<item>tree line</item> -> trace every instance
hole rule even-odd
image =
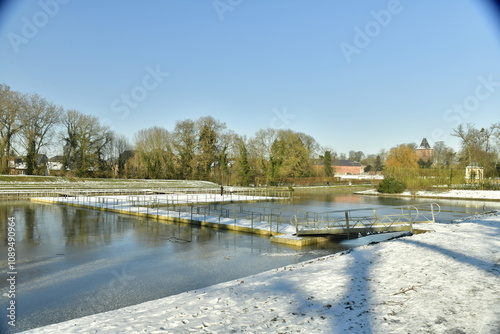
[[[478,129],[472,124],[458,125],[451,134],[461,139],[461,147],[458,154],[443,142],[435,143],[433,161],[419,160],[415,152],[416,144],[402,144],[387,151],[382,150],[377,154],[366,155],[361,151],[351,151],[347,154],[337,154],[333,149],[320,146],[312,136],[287,129],[260,129],[250,138],[239,135],[227,128],[226,124],[210,116],[177,121],[171,130],[158,126],[143,129],[137,132],[131,142],[128,138],[112,131],[96,117],[76,110],[66,110],[36,94],[25,94],[11,90],[9,86],[0,83],[0,174],[9,174],[9,160],[17,156],[23,156],[26,166],[26,173],[30,175],[45,175],[48,169],[39,161],[40,154],[49,146],[55,147],[63,167],[60,174],[81,177],[104,177],[170,179],[195,179],[208,180],[223,184],[260,184],[275,185],[284,183],[287,178],[330,177],[336,173],[332,166],[336,160],[353,160],[363,163],[366,172],[381,172],[390,173],[396,170],[415,169],[449,169],[463,167],[474,160],[485,168],[485,176],[499,176],[500,124],[494,124],[487,128]]]
[[[210,180],[221,183],[230,183],[247,185],[253,183],[277,184],[287,177],[301,177],[317,175],[312,166],[313,159],[319,150],[319,146],[313,137],[299,132],[271,129],[260,130],[251,138],[245,138],[226,128],[226,124],[208,116],[193,120],[189,119],[177,121],[173,130],[157,126],[141,130],[136,133],[132,143],[127,137],[113,132],[96,117],[76,110],[66,110],[36,94],[24,94],[11,90],[9,86],[0,84],[0,174],[9,174],[9,159],[21,156],[26,164],[26,175],[44,175],[48,170],[38,159],[48,146],[55,147],[61,154],[59,158],[63,166],[61,174],[82,177],[111,177],[165,179],[193,179]]]

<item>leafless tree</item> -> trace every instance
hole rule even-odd
[[[112,148],[112,161],[116,164],[118,176],[123,178],[125,175],[125,166],[128,160],[133,156],[132,147],[127,137],[123,135],[118,135],[114,134],[112,141],[112,145],[110,145]]]
[[[63,111],[62,107],[49,102],[45,99],[36,94],[31,94],[24,97],[25,101],[22,106],[22,111],[19,115],[21,127],[20,132],[21,143],[26,153],[26,160],[27,174],[32,175],[37,172],[38,166],[37,159],[41,148],[49,144],[55,126],[59,123],[61,115]]]
[[[113,134],[107,126],[101,125],[98,118],[94,116],[84,114],[75,110],[70,110],[63,114],[62,120],[63,130],[62,136],[64,144],[64,163],[66,167],[74,172],[76,176],[87,176],[98,172],[102,173],[106,172],[106,164],[104,156],[108,146],[112,142]]]
[[[498,131],[497,125],[493,124],[488,128],[477,129],[473,124],[468,123],[465,128],[461,123],[457,128],[453,129],[452,135],[461,139],[461,150],[459,153],[459,158],[463,164],[468,164],[472,162],[477,162],[485,168],[485,175],[491,175],[496,170],[497,153],[494,144],[494,139]]]
[[[453,165],[454,163],[455,157],[455,153],[453,149],[445,144],[444,141],[437,141],[433,147],[434,151],[434,162],[437,167],[448,167]]]
[[[25,102],[21,94],[15,91],[11,91],[9,86],[0,83],[0,173],[8,173],[8,161],[12,154],[14,138],[17,133],[21,130],[21,124],[19,116],[22,110],[23,103]]]

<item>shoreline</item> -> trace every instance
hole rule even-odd
[[[118,333],[241,332],[254,333],[297,332],[318,333],[331,332],[362,333],[497,333],[500,329],[500,297],[497,292],[500,281],[500,214],[496,213],[447,224],[436,223],[428,225],[434,232],[358,247],[354,249],[204,288],[128,307],[30,330],[23,333]]]
[[[462,200],[485,201],[493,201],[497,202],[500,201],[500,191],[494,190],[448,190],[441,192],[423,191],[419,191],[413,194],[407,191],[400,194],[388,194],[380,193],[374,189],[370,189],[364,191],[354,192],[354,194],[358,195],[377,196],[382,197],[405,198],[414,198],[437,199],[453,199]]]

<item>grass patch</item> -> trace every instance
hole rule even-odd
[[[59,182],[58,177],[48,176],[34,176],[14,175],[0,175],[0,182]]]

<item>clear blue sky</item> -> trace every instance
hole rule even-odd
[[[172,131],[177,120],[211,115],[239,134],[250,136],[263,127],[288,128],[312,135],[321,145],[331,147],[339,153],[360,150],[368,154],[427,137],[432,146],[439,139],[458,150],[457,140],[449,135],[453,126],[470,122],[482,127],[500,121],[500,18],[488,1],[474,0],[435,1],[427,0],[373,1],[226,0],[206,1],[180,0],[123,1],[71,0],[37,0],[4,2],[0,15],[0,81],[21,92],[36,93],[59,105],[97,116],[117,132],[132,137],[138,130],[153,126],[162,126]]]

